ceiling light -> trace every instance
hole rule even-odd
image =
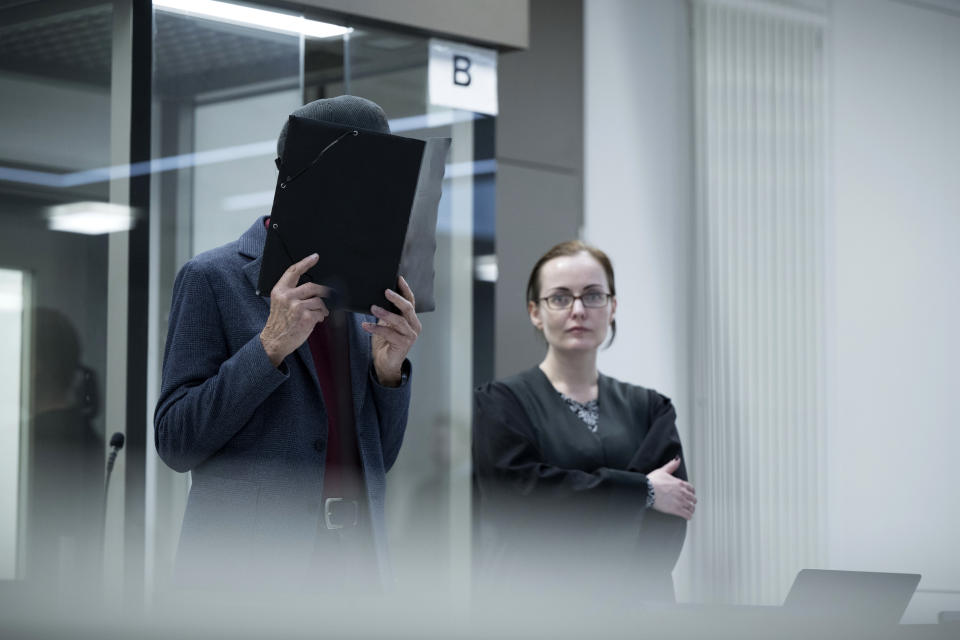
[[[123,205],[99,202],[78,202],[68,204],[49,207],[47,211],[48,226],[51,230],[62,231],[94,235],[123,231],[128,231],[133,227],[135,216],[132,207]]]
[[[495,283],[498,279],[498,260],[495,254],[474,256],[474,279],[483,282],[488,282]]]
[[[153,5],[157,9],[247,26],[266,30],[297,34],[317,38],[327,38],[340,36],[352,32],[352,28],[307,19],[303,17],[274,11],[212,0],[154,0]]]

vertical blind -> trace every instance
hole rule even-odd
[[[689,533],[692,598],[709,602],[780,604],[798,570],[823,564],[825,540],[825,310],[826,158],[824,21],[760,3],[695,0],[692,4],[694,56],[697,261],[694,328],[695,412],[690,455],[700,503]]]

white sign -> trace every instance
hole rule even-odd
[[[430,39],[428,72],[429,100],[432,105],[444,106],[496,116],[498,112],[497,89],[497,54],[495,50],[474,47],[452,42],[435,39]]]

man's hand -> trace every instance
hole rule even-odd
[[[314,253],[289,267],[271,291],[270,313],[265,326],[260,335],[260,340],[271,362],[275,367],[279,367],[284,358],[302,345],[310,335],[314,327],[328,316],[329,312],[322,297],[330,295],[331,291],[328,287],[312,283],[307,283],[297,286],[300,276],[317,263],[318,255]]]
[[[653,485],[655,501],[653,508],[660,512],[681,517],[687,520],[692,518],[697,501],[694,488],[691,484],[672,475],[680,465],[680,457],[678,456],[663,466],[647,474],[648,481]]]
[[[415,312],[415,296],[402,275],[399,279],[399,286],[402,296],[393,290],[386,290],[386,298],[395,305],[401,313],[392,313],[376,305],[371,306],[371,313],[378,318],[378,323],[363,322],[362,327],[372,335],[372,345],[374,365],[378,381],[385,386],[398,386],[401,381],[401,367],[422,329],[421,324]]]

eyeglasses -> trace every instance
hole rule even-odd
[[[602,292],[595,292],[591,291],[578,296],[567,293],[559,293],[544,297],[539,300],[545,301],[548,307],[553,310],[562,310],[570,308],[573,305],[575,300],[580,300],[585,308],[604,308],[613,294]]]

